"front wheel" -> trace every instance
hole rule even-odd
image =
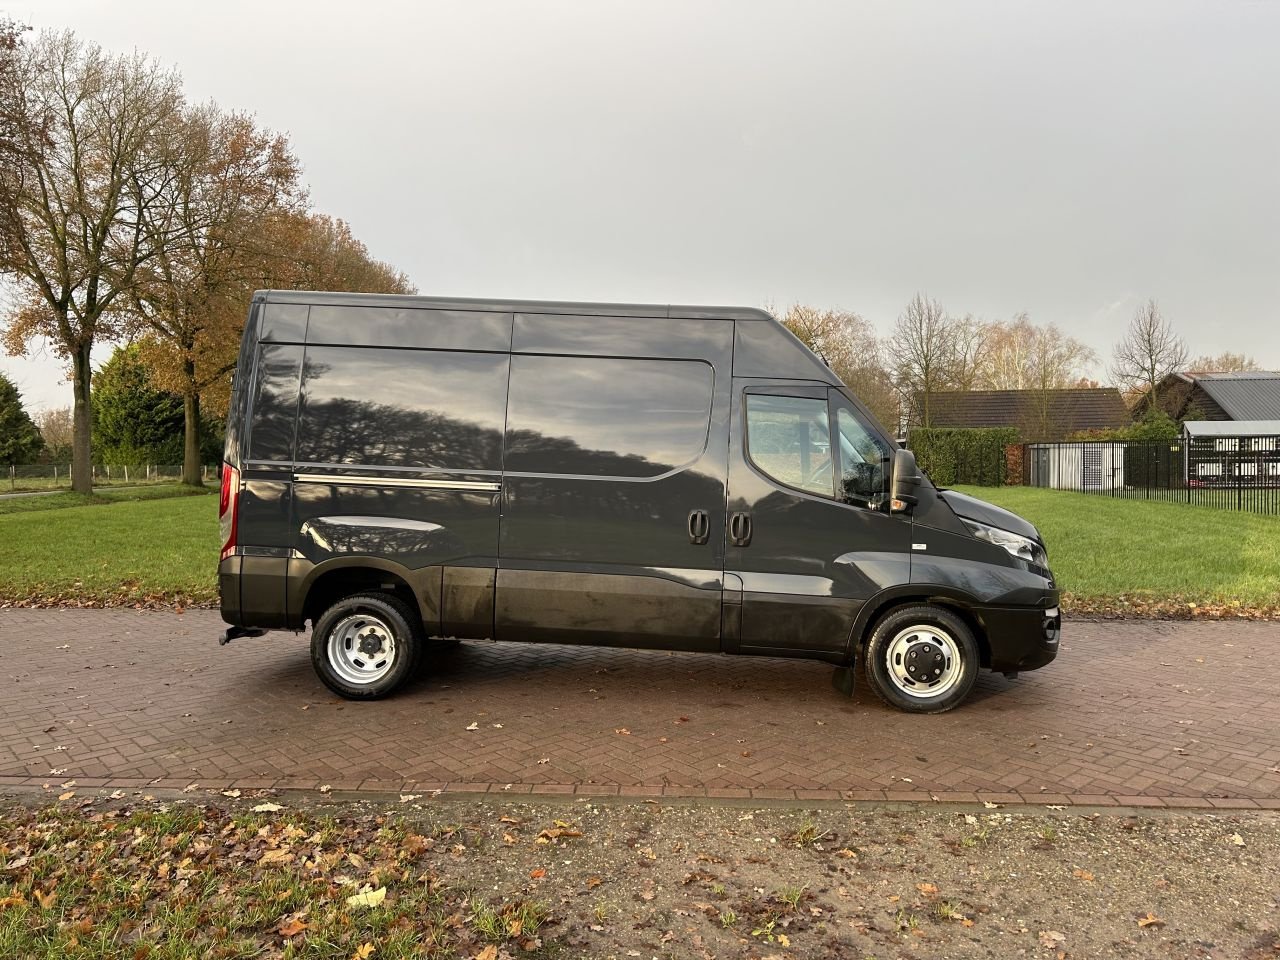
[[[866,646],[866,673],[876,694],[889,705],[913,713],[940,713],[952,709],[966,698],[976,682],[980,658],[978,645],[969,627],[950,610],[931,604],[918,604],[894,610],[877,623]]]
[[[388,695],[411,674],[420,643],[420,631],[414,627],[416,619],[412,610],[396,597],[385,594],[360,594],[339,600],[319,618],[312,633],[311,650],[313,665],[321,681],[334,692],[347,699],[376,699]]]

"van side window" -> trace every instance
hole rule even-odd
[[[506,472],[604,477],[655,478],[697,461],[707,446],[714,378],[712,366],[700,361],[513,355],[504,464]]]
[[[253,398],[248,457],[257,461],[287,463],[292,460],[293,437],[299,389],[299,374],[303,352],[302,346],[272,344],[263,342],[259,344],[256,368],[256,388]]]
[[[296,459],[299,463],[405,467],[447,470],[500,470],[509,357],[504,354],[350,347],[308,346],[303,367],[303,400],[298,422]]]
[[[878,508],[886,493],[891,452],[883,441],[851,407],[840,406],[837,411],[839,461],[841,482],[840,491],[841,498],[848,502]]]
[[[765,474],[784,485],[828,497],[834,496],[833,475],[827,400],[823,399],[751,394],[747,397],[747,441],[750,460]]]

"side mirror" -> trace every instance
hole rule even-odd
[[[890,512],[905,512],[918,503],[917,491],[924,478],[920,472],[912,451],[900,448],[894,452],[892,469]]]

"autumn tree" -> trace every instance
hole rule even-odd
[[[898,319],[893,332],[886,345],[886,356],[902,401],[904,411],[921,426],[930,427],[932,399],[935,394],[951,388],[956,348],[955,324],[938,302],[919,293],[914,296]]]
[[[72,411],[70,407],[45,409],[36,415],[35,421],[43,442],[43,453],[50,461],[58,463],[70,460],[73,429],[72,424]]]
[[[271,245],[271,223],[300,212],[305,197],[298,181],[299,167],[284,136],[261,130],[249,116],[204,105],[187,110],[169,132],[163,157],[169,169],[162,201],[152,205],[142,221],[143,232],[156,254],[138,269],[130,294],[130,332],[142,337],[139,355],[151,370],[154,385],[182,397],[184,411],[183,484],[201,486],[201,395],[227,377],[235,364],[250,291],[264,275],[287,274],[288,253]]]
[[[1113,380],[1126,391],[1135,392],[1147,398],[1149,408],[1156,408],[1159,402],[1158,391],[1160,382],[1170,374],[1186,368],[1188,356],[1186,345],[1162,316],[1155,301],[1149,300],[1137,309],[1124,338],[1116,345],[1110,370]]]
[[[849,387],[880,422],[893,432],[899,428],[899,407],[891,376],[883,364],[881,345],[871,325],[857,313],[794,304],[781,320],[789,329],[832,369],[835,374]]]
[[[299,289],[401,294],[414,293],[416,289],[404,272],[374,257],[363,242],[356,238],[345,221],[315,212],[280,218],[273,225],[272,241],[280,256],[271,262],[263,276],[261,286]]]
[[[21,395],[15,384],[4,374],[0,372],[0,464],[21,464],[33,462],[42,447],[42,440],[39,430],[22,403]]]
[[[1257,371],[1261,369],[1259,365],[1253,358],[1243,354],[1226,351],[1215,356],[1202,355],[1190,361],[1186,368],[1199,373],[1221,373]]]
[[[5,163],[0,167],[0,274],[15,282],[20,303],[3,330],[7,347],[16,354],[33,338],[45,338],[71,365],[73,389],[72,487],[81,493],[91,491],[91,355],[95,344],[120,333],[120,313],[139,268],[155,255],[155,240],[142,228],[151,208],[163,199],[171,169],[160,157],[162,141],[182,105],[179,78],[137,54],[113,55],[66,32],[43,32],[31,44],[15,44],[2,52],[6,67],[0,71],[0,115],[6,117]]]

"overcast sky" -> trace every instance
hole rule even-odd
[[[1003,320],[1020,311],[1057,324],[1107,356],[1138,302],[1154,296],[1195,353],[1236,350],[1280,369],[1280,1],[1101,2],[701,2],[694,0],[348,3],[221,0],[0,0],[0,9],[40,27],[67,27],[114,50],[141,49],[182,70],[189,96],[255,112],[261,123],[290,134],[318,209],[347,219],[375,254],[405,270],[425,294],[783,306],[795,301],[856,310],[887,332],[905,302],[919,289],[956,312]],[[34,408],[71,403],[55,360],[21,361],[0,358]]]

